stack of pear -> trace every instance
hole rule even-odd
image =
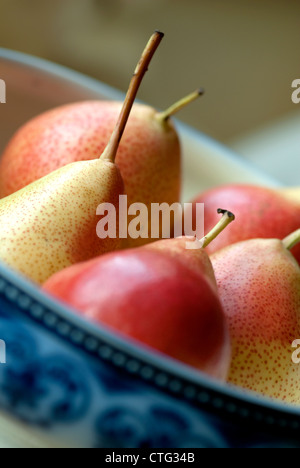
[[[0,259],[35,282],[42,284],[56,272],[73,264],[87,260],[107,252],[115,250],[120,246],[119,240],[111,238],[99,239],[96,232],[97,221],[96,210],[101,203],[113,203],[118,215],[119,198],[124,192],[124,184],[119,170],[115,163],[116,154],[133,104],[142,80],[148,68],[150,62],[163,37],[163,33],[157,32],[150,39],[133,76],[118,122],[107,146],[99,159],[72,163],[33,183],[12,195],[1,200],[0,205]]]
[[[282,241],[274,239],[255,239],[242,242],[229,246],[212,255],[211,259],[215,271],[221,299],[226,317],[229,325],[232,347],[232,360],[229,376],[229,382],[260,394],[294,404],[300,404],[300,368],[292,362],[292,344],[300,335],[300,269],[299,265],[290,251],[300,240],[300,229]]]

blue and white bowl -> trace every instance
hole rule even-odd
[[[0,263],[0,339],[6,343],[6,364],[0,364],[0,403],[3,413],[19,420],[18,428],[39,431],[52,445],[81,447],[132,448],[139,447],[162,448],[231,447],[299,447],[300,410],[223,385],[182,364],[145,349],[104,329],[95,327],[45,295],[29,282]],[[17,53],[0,49],[0,78],[6,81],[7,104],[0,104],[0,151],[19,126],[33,116],[55,106],[80,100],[97,98],[122,99],[122,94],[96,81],[56,65]],[[276,185],[274,181],[249,166],[221,145],[182,124],[177,123],[183,141],[185,198],[195,195],[200,189],[221,183],[242,182]]]

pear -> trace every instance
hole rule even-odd
[[[292,344],[300,335],[300,268],[290,251],[292,247],[300,241],[300,229],[282,241],[274,239],[254,239],[238,243],[227,247],[211,256],[214,269],[225,314],[228,320],[232,345],[232,361],[228,379],[230,383],[275,399],[279,399],[292,404],[300,405],[300,368],[292,362]]]
[[[54,109],[39,116],[24,125],[10,141],[2,156],[0,164],[0,198],[7,196],[61,167],[73,162],[94,159],[104,150],[120,113],[122,102],[89,101],[71,104]],[[134,106],[117,155],[116,163],[120,169],[124,182],[129,205],[136,203],[142,203],[148,207],[149,213],[151,203],[167,203],[171,205],[179,201],[181,193],[181,149],[179,136],[170,117],[203,94],[203,90],[197,90],[171,107],[166,111],[161,113],[149,106],[138,104]],[[125,246],[139,246],[149,242],[149,239],[139,238],[126,241]]]
[[[224,380],[227,376],[231,358],[231,349],[227,325],[219,298],[216,281],[209,257],[203,248],[192,250],[186,248],[188,243],[194,241],[189,238],[179,238],[158,241],[150,245],[118,252],[110,253],[99,258],[69,268],[58,273],[48,280],[44,286],[45,291],[69,305],[89,320],[109,327],[118,332],[198,369],[216,378]],[[217,228],[202,241],[201,245],[210,242],[216,233],[225,228],[235,218],[231,214],[225,213]]]
[[[119,240],[111,238],[99,239],[96,232],[97,224],[96,210],[99,204],[110,203],[118,208],[120,195],[124,192],[123,182],[118,168],[114,163],[119,144],[140,85],[151,60],[163,37],[162,33],[156,32],[151,38],[141,58],[131,82],[118,122],[107,146],[99,159],[72,163],[33,183],[12,195],[0,200],[0,222],[1,226],[0,243],[0,259],[35,282],[42,284],[56,272],[75,263],[86,260],[115,249],[119,248]]]
[[[249,185],[227,185],[211,189],[201,194],[195,199],[194,204],[199,203],[204,203],[205,209],[205,229],[210,230],[217,220],[216,213],[217,206],[226,205],[230,210],[234,212],[239,222],[231,226],[225,231],[219,235],[215,242],[209,245],[207,249],[208,253],[211,254],[229,245],[245,240],[259,238],[275,238],[282,239],[300,227],[300,202],[284,193],[278,190],[268,188]],[[296,258],[300,263],[300,246],[296,246],[292,252]]]

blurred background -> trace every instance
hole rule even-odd
[[[115,87],[125,91],[133,68],[144,44],[154,29],[161,29],[166,33],[166,37],[139,94],[139,98],[158,108],[165,108],[182,96],[203,85],[207,92],[201,103],[194,104],[180,114],[180,119],[230,146],[262,167],[275,171],[269,167],[275,152],[282,162],[277,164],[286,164],[286,157],[282,154],[285,150],[290,157],[299,159],[300,143],[298,130],[300,122],[300,107],[291,102],[291,82],[300,77],[299,62],[300,0],[77,0],[0,0],[0,46],[28,53],[54,61],[90,75]]]

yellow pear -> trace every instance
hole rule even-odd
[[[96,232],[97,224],[96,208],[103,203],[109,203],[114,205],[118,214],[119,197],[124,191],[123,181],[118,168],[114,163],[119,145],[121,139],[140,85],[153,56],[163,37],[162,33],[156,31],[151,38],[138,64],[133,77],[118,121],[109,143],[100,159],[70,164],[31,184],[18,192],[0,201],[0,259],[35,282],[42,284],[55,273],[75,263],[88,260],[104,253],[115,250],[119,247],[119,240],[115,238],[99,239]]]
[[[211,257],[218,285],[221,300],[229,327],[232,345],[232,361],[228,379],[230,383],[269,397],[282,400],[288,403],[300,405],[300,368],[292,360],[293,344],[300,336],[300,268],[290,251],[300,240],[300,228],[283,240],[273,239],[253,239],[234,244],[214,253]]]

